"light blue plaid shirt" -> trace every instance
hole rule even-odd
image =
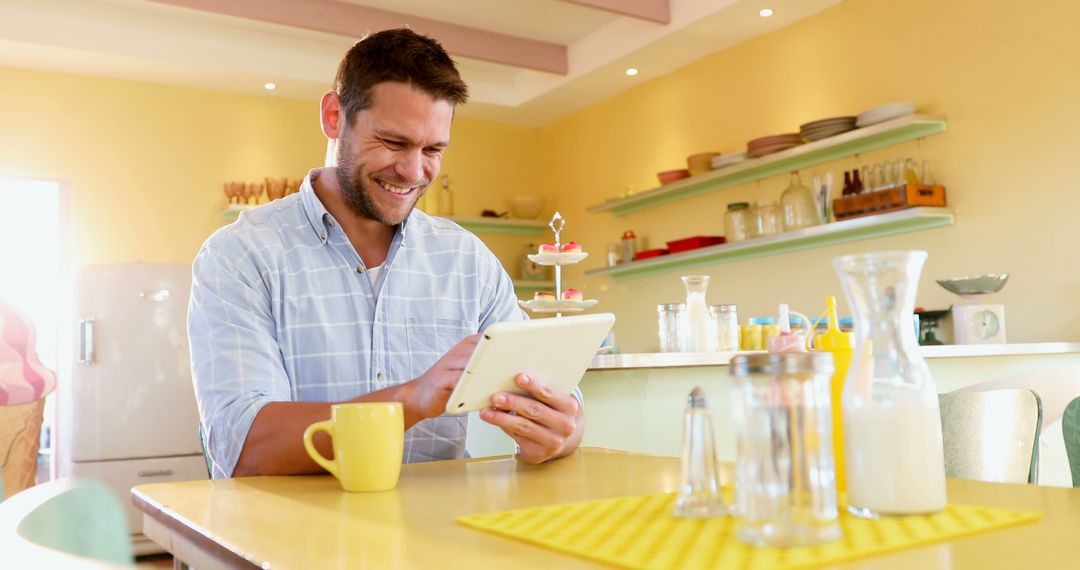
[[[381,290],[374,291],[361,259],[338,224],[314,194],[309,175],[297,193],[243,213],[237,222],[221,229],[208,239],[195,259],[188,322],[194,384],[215,478],[231,476],[253,419],[266,403],[282,401],[343,401],[419,377],[463,337],[483,330],[493,323],[527,318],[517,305],[512,282],[497,259],[476,236],[452,222],[415,210],[397,230],[381,272]],[[420,422],[405,433],[405,462],[463,458],[467,416],[443,416]]]

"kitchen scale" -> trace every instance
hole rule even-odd
[[[1002,273],[949,279],[937,280],[942,287],[964,299],[964,303],[952,305],[954,344],[1006,344],[1005,313],[1003,304],[994,304],[981,302],[985,295],[999,292],[1005,286],[1009,273]]]

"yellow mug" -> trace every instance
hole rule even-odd
[[[404,418],[402,403],[397,402],[375,402],[331,405],[331,419],[311,424],[304,432],[304,443],[306,450],[313,460],[337,478],[346,492],[369,492],[390,490],[396,486],[403,458]],[[313,445],[314,434],[319,431],[325,431],[331,436],[335,459],[330,460],[321,455]]]

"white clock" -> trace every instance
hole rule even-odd
[[[1002,344],[1006,343],[1004,306],[1000,304],[965,304],[963,305],[953,305],[952,310],[954,335],[956,344]]]

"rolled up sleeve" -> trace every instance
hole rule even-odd
[[[207,449],[213,465],[213,478],[231,477],[254,418],[266,403],[291,400],[290,383],[284,368],[272,313],[269,289],[244,249],[219,232],[204,245],[193,264],[193,281],[189,307],[188,326],[194,387],[202,424],[207,436]]]

